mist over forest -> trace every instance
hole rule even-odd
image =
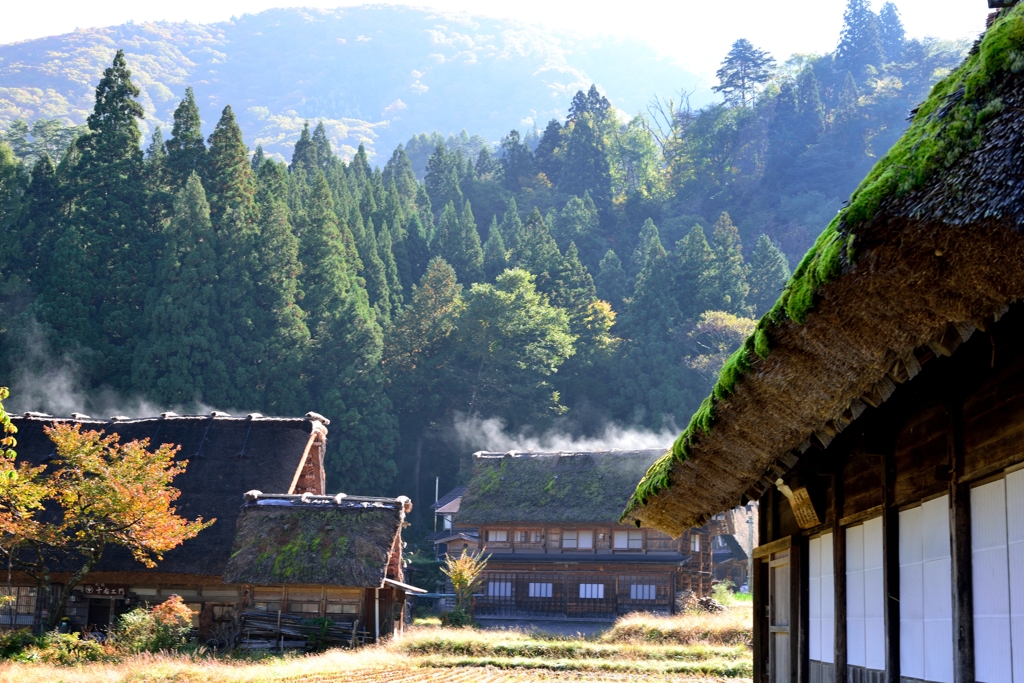
[[[215,25],[132,24],[0,47],[0,362],[12,409],[90,413],[226,410],[281,415],[319,412],[331,420],[328,489],[368,495],[403,493],[419,499],[440,475],[442,488],[459,483],[468,454],[477,448],[667,445],[708,393],[721,366],[778,296],[797,263],[860,180],[904,130],[908,114],[964,55],[971,44],[907,37],[892,2],[875,14],[865,0],[850,0],[834,53],[773,57],[740,38],[723,58],[713,95],[690,93],[692,76],[627,43],[567,48],[546,33],[484,21],[440,31],[435,17],[408,9],[370,8],[328,13],[276,10]]]

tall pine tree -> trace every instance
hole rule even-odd
[[[185,92],[185,96],[174,112],[171,138],[166,142],[168,183],[174,192],[182,187],[193,171],[202,179],[207,177],[206,159],[207,151],[202,134],[199,109],[195,101],[193,88],[189,85]]]
[[[145,339],[136,350],[132,371],[133,384],[151,399],[164,406],[191,406],[209,399],[209,387],[224,386],[230,381],[221,359],[217,322],[219,315],[216,292],[218,273],[214,234],[205,193],[199,176],[193,171],[175,198],[172,218],[165,232],[165,248],[144,318]]]

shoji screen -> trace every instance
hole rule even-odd
[[[846,529],[847,557],[846,575],[847,581],[847,631],[848,665],[884,671],[885,642],[883,577],[882,562],[883,547],[882,520],[880,517]]]
[[[972,542],[976,680],[982,683],[994,683],[1006,681],[1024,682],[1024,568],[1024,470],[1009,474],[1006,478],[973,488],[971,492]]]
[[[809,655],[810,660],[828,663],[834,663],[834,589],[833,558],[833,535],[829,533],[810,540],[809,547]]]
[[[902,677],[942,683],[953,683],[952,599],[948,496],[943,496],[902,512],[899,516],[900,604],[900,653]]]

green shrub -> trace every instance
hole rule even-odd
[[[307,649],[313,652],[321,652],[327,649],[326,640],[329,628],[335,624],[331,618],[321,617],[319,618],[306,619],[301,622],[302,631],[307,635]]]
[[[153,652],[177,650],[185,645],[187,635],[191,627],[191,610],[183,604],[179,596],[174,595],[164,602],[151,609],[140,607],[120,616],[117,624],[111,635],[117,649],[123,652],[134,654],[145,652]]]
[[[20,654],[28,647],[35,644],[37,639],[29,629],[19,629],[11,631],[0,632],[0,659],[9,659]]]
[[[108,661],[116,658],[113,650],[93,640],[81,640],[78,633],[61,633],[52,631],[43,634],[36,640],[35,644],[27,648],[14,658],[23,661],[34,661],[64,665],[75,665],[87,662]]]
[[[441,618],[441,622],[442,626],[457,627],[471,626],[473,622],[472,617],[468,612],[462,609],[457,608],[452,610],[442,613]]]

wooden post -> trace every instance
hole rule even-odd
[[[950,403],[952,434],[952,474],[949,486],[952,582],[952,602],[953,652],[954,662],[953,679],[955,683],[973,683],[975,676],[973,617],[972,552],[971,544],[970,485],[962,480],[964,470],[965,446],[963,404],[958,398]]]
[[[900,661],[899,584],[900,580],[899,559],[899,510],[894,500],[896,473],[894,447],[894,438],[887,438],[884,445],[883,460],[884,475],[883,484],[883,578],[885,645],[885,683],[900,683]]]
[[[844,470],[845,462],[839,463],[837,472],[833,478],[832,519],[834,607],[834,683],[847,683],[848,673],[847,636],[846,547],[845,529],[840,524],[844,509]]]
[[[805,579],[809,570],[809,560],[808,553],[804,551],[805,538],[798,534],[793,536],[793,542],[790,548],[790,594],[791,600],[790,623],[791,657],[791,678],[794,683],[809,683],[809,643],[808,636],[809,614],[809,583]]]
[[[281,633],[281,618],[282,612],[280,608],[277,613],[277,621],[276,626],[278,646],[279,650],[283,651],[283,637]]]
[[[753,683],[766,683],[765,669],[766,665],[767,649],[763,646],[764,630],[764,620],[766,612],[767,601],[766,586],[762,584],[763,561],[759,559],[754,559],[752,564],[754,569],[753,574],[749,578],[753,595],[753,632],[752,636],[753,644]]]

